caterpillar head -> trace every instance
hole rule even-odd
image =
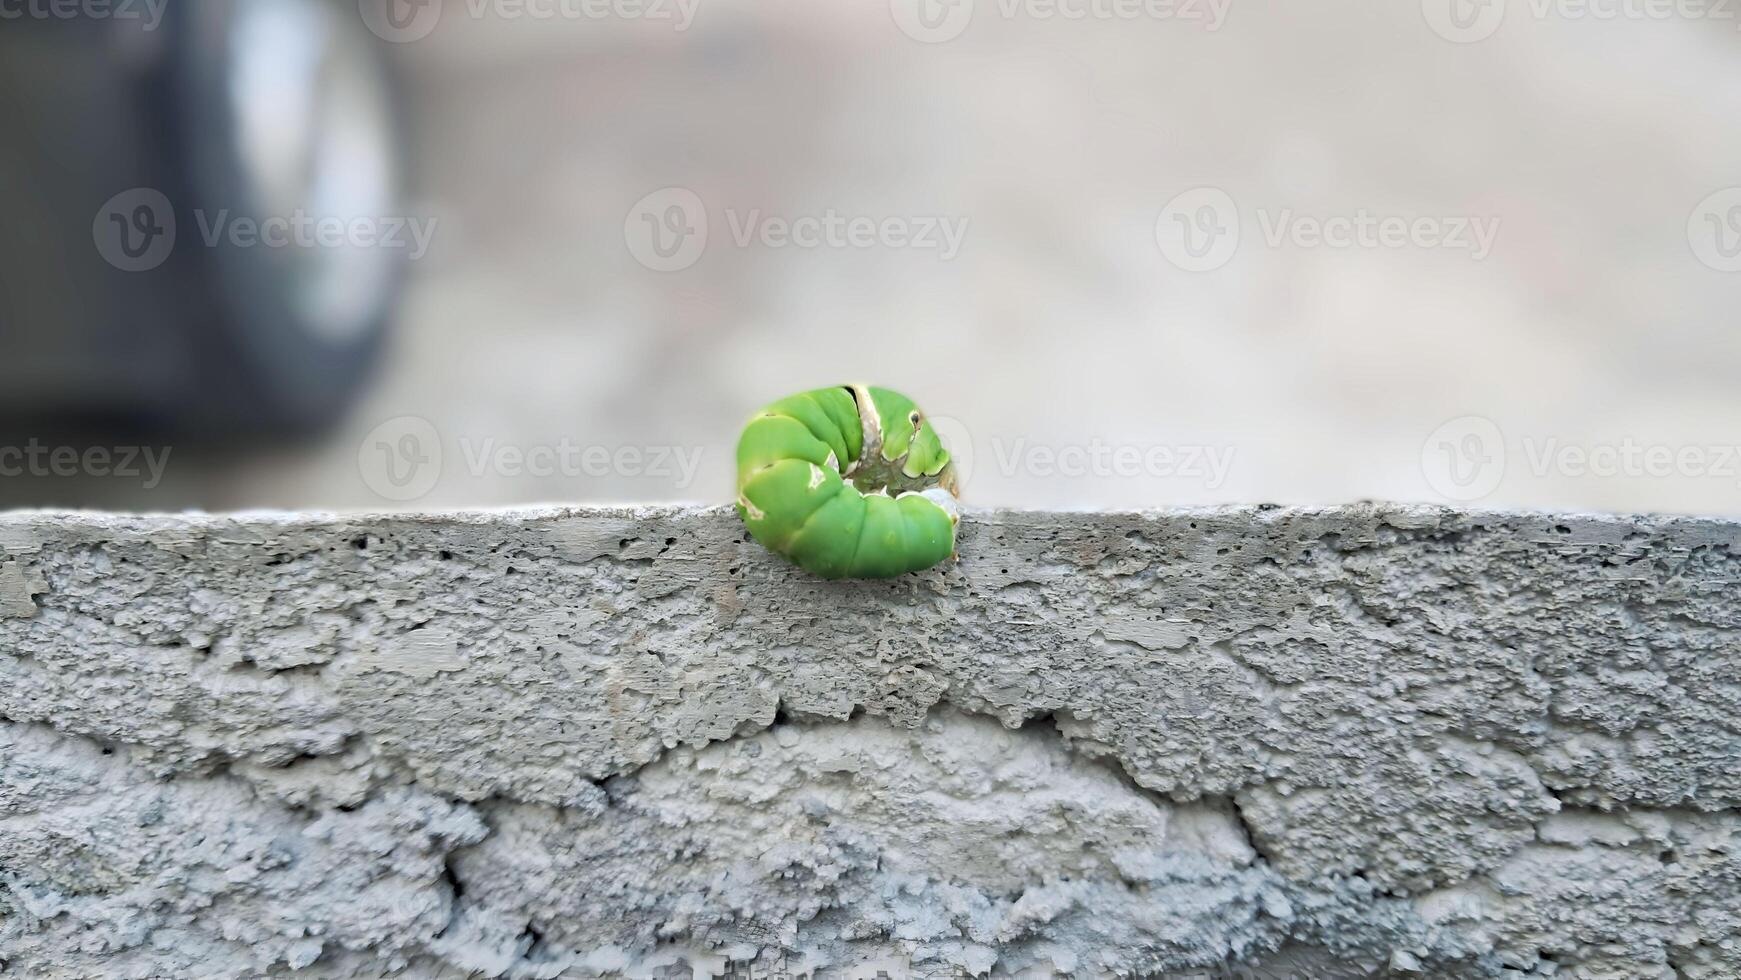
[[[936,431],[913,401],[900,393],[888,389],[861,385],[848,386],[859,408],[864,437],[863,464],[878,468],[897,471],[899,475],[893,482],[923,481],[928,485],[937,485],[935,478],[948,467],[950,457]]]

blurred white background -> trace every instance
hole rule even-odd
[[[953,0],[567,0],[430,0],[390,49],[403,70],[416,158],[414,211],[438,221],[428,253],[415,262],[384,370],[344,425],[316,445],[227,456],[177,455],[153,491],[112,490],[106,505],[146,508],[420,508],[553,502],[730,500],[736,431],[759,405],[799,389],[863,379],[913,395],[971,462],[968,503],[1069,509],[1233,502],[1332,503],[1371,498],[1553,508],[1741,514],[1741,190],[1741,102],[1741,9],[1637,0],[1405,0]],[[782,222],[821,233],[809,248],[785,239]]]

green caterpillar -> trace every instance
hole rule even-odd
[[[886,578],[931,567],[954,554],[958,488],[950,455],[925,417],[909,398],[887,389],[855,384],[816,389],[775,401],[752,418],[741,435],[737,450],[737,511],[756,541],[822,578]]]

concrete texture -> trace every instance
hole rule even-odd
[[[357,517],[143,518],[48,513],[0,516],[0,975],[27,977],[404,977],[770,974],[918,974],[1726,978],[1741,976],[1741,554],[1741,523],[1696,519],[1535,516],[1365,505],[1323,510],[1252,508],[1113,514],[969,512],[956,565],[886,583],[822,583],[760,550],[725,509],[637,508]]]

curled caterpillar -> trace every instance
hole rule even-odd
[[[756,541],[822,578],[886,578],[931,567],[954,554],[958,490],[950,456],[932,426],[909,398],[887,389],[855,384],[816,389],[778,400],[757,413],[745,427],[737,447],[737,511]]]

